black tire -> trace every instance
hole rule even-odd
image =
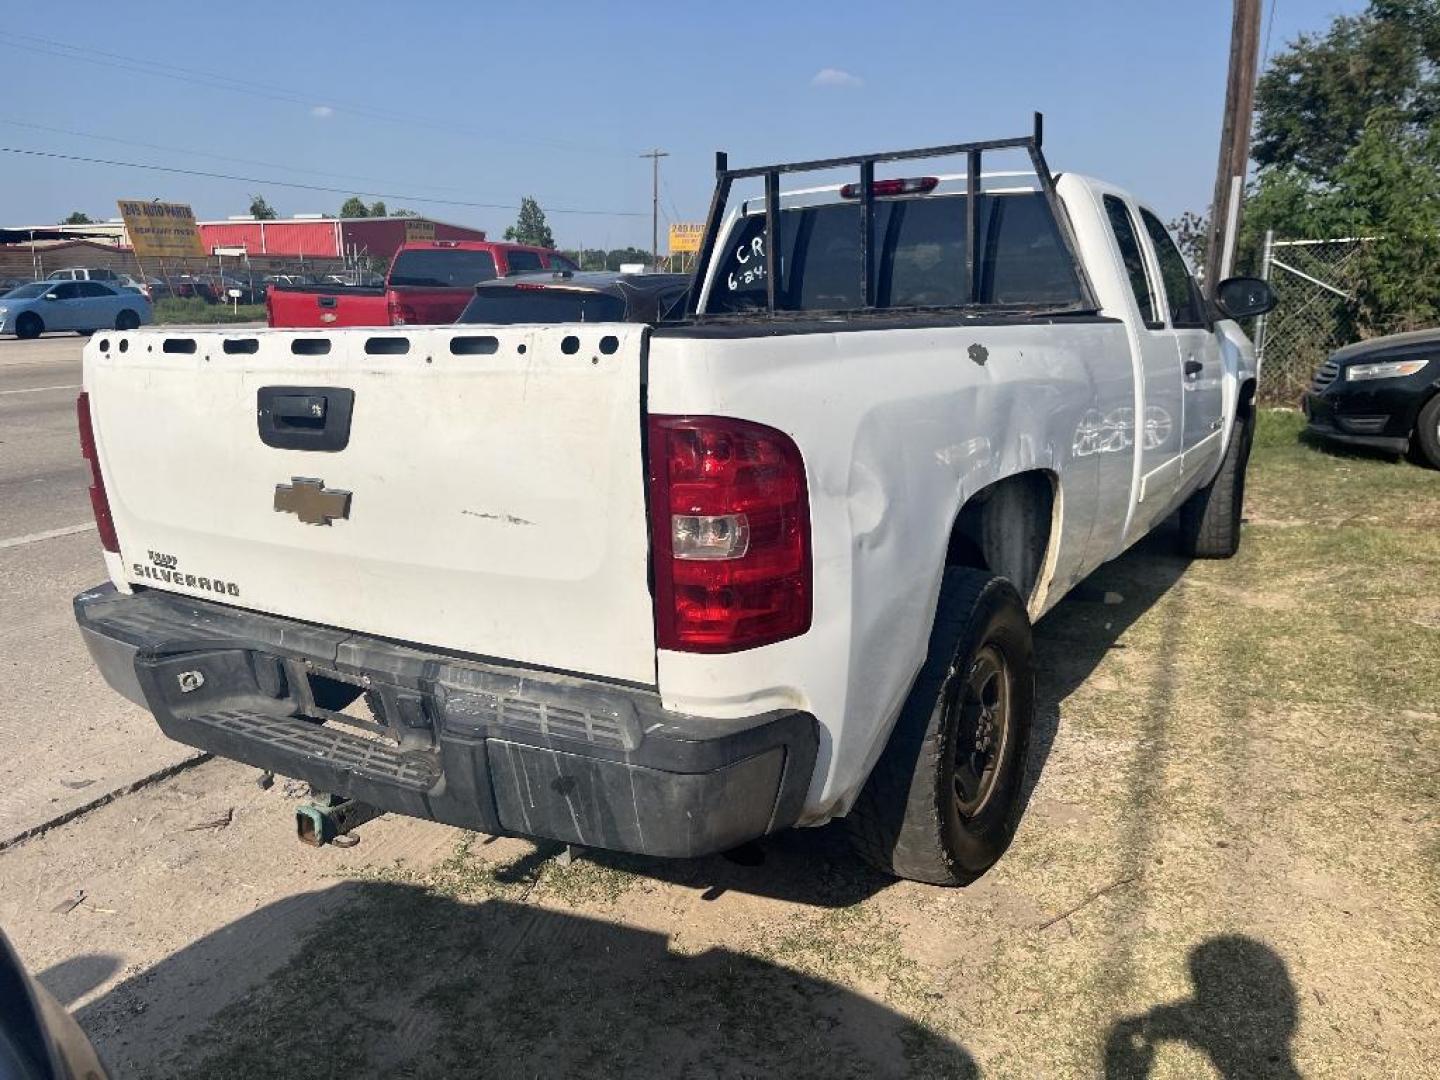
[[[114,328],[118,331],[129,331],[137,329],[140,325],[140,320],[137,313],[129,309],[124,309],[117,315]]]
[[[1236,554],[1240,545],[1246,471],[1253,441],[1254,422],[1251,410],[1245,409],[1237,417],[1229,444],[1217,475],[1209,484],[1192,494],[1180,508],[1180,550],[1189,557],[1214,559],[1229,558]]]
[[[855,850],[869,863],[893,876],[950,887],[974,881],[1001,857],[1014,835],[1022,809],[1024,772],[1035,703],[1032,631],[1023,601],[1009,581],[972,568],[952,568],[945,573],[927,655],[884,750],[846,821]],[[987,738],[980,699],[993,673],[996,687],[1004,686],[1003,713]],[[962,762],[958,751],[965,746],[974,751]],[[988,742],[989,753],[979,752],[982,739]]]
[[[44,324],[41,317],[32,312],[25,312],[18,316],[15,325],[16,336],[21,339],[31,339],[38,338],[44,330]]]
[[[1422,407],[1418,415],[1412,439],[1412,459],[1418,464],[1426,465],[1432,468],[1440,469],[1440,394],[1436,394]]]
[[[78,336],[87,337],[93,336],[98,331],[91,329],[89,330],[76,330],[75,332]]]

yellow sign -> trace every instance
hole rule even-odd
[[[669,249],[671,254],[691,253],[698,252],[703,235],[704,229],[703,224],[695,223],[672,223],[669,227]]]
[[[433,242],[436,238],[435,222],[424,220],[406,219],[405,224],[405,242]]]
[[[188,204],[119,200],[118,205],[132,247],[137,258],[202,258],[206,255],[193,211]]]

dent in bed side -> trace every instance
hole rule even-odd
[[[1051,605],[1099,560],[1091,543],[1096,527],[1096,493],[1111,459],[1123,460],[1128,493],[1130,438],[1117,439],[1100,454],[1086,435],[1098,406],[1096,384],[1129,391],[1130,358],[1123,326],[1112,320],[1075,322],[1015,321],[1005,325],[969,325],[961,318],[949,325],[828,332],[824,327],[785,336],[722,337],[666,331],[651,339],[648,409],[655,412],[738,416],[785,430],[803,450],[810,489],[816,601],[812,629],[806,636],[737,654],[698,656],[661,650],[657,662],[659,687],[667,708],[720,717],[775,707],[804,708],[821,722],[821,746],[807,804],[807,822],[843,813],[858,792],[923,661],[953,527],[962,507],[979,493],[1020,474],[1051,474],[1062,497],[1051,500],[1047,542],[1031,595],[1037,612]],[[989,353],[983,367],[968,359],[975,344]]]

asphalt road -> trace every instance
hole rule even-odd
[[[106,578],[89,502],[87,467],[79,454],[74,405],[81,378],[81,354],[86,339],[68,333],[26,342],[0,337],[0,741],[0,848],[37,827],[64,817],[194,756],[194,752],[164,738],[149,715],[112,693],[95,670],[72,622],[71,597]]]

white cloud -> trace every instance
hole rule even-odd
[[[333,108],[327,105],[317,105],[310,108],[310,113],[314,118],[321,119],[326,119],[332,116],[334,112]]]
[[[811,78],[811,85],[818,87],[836,87],[855,88],[863,85],[863,79],[843,69],[828,67],[820,70]]]

